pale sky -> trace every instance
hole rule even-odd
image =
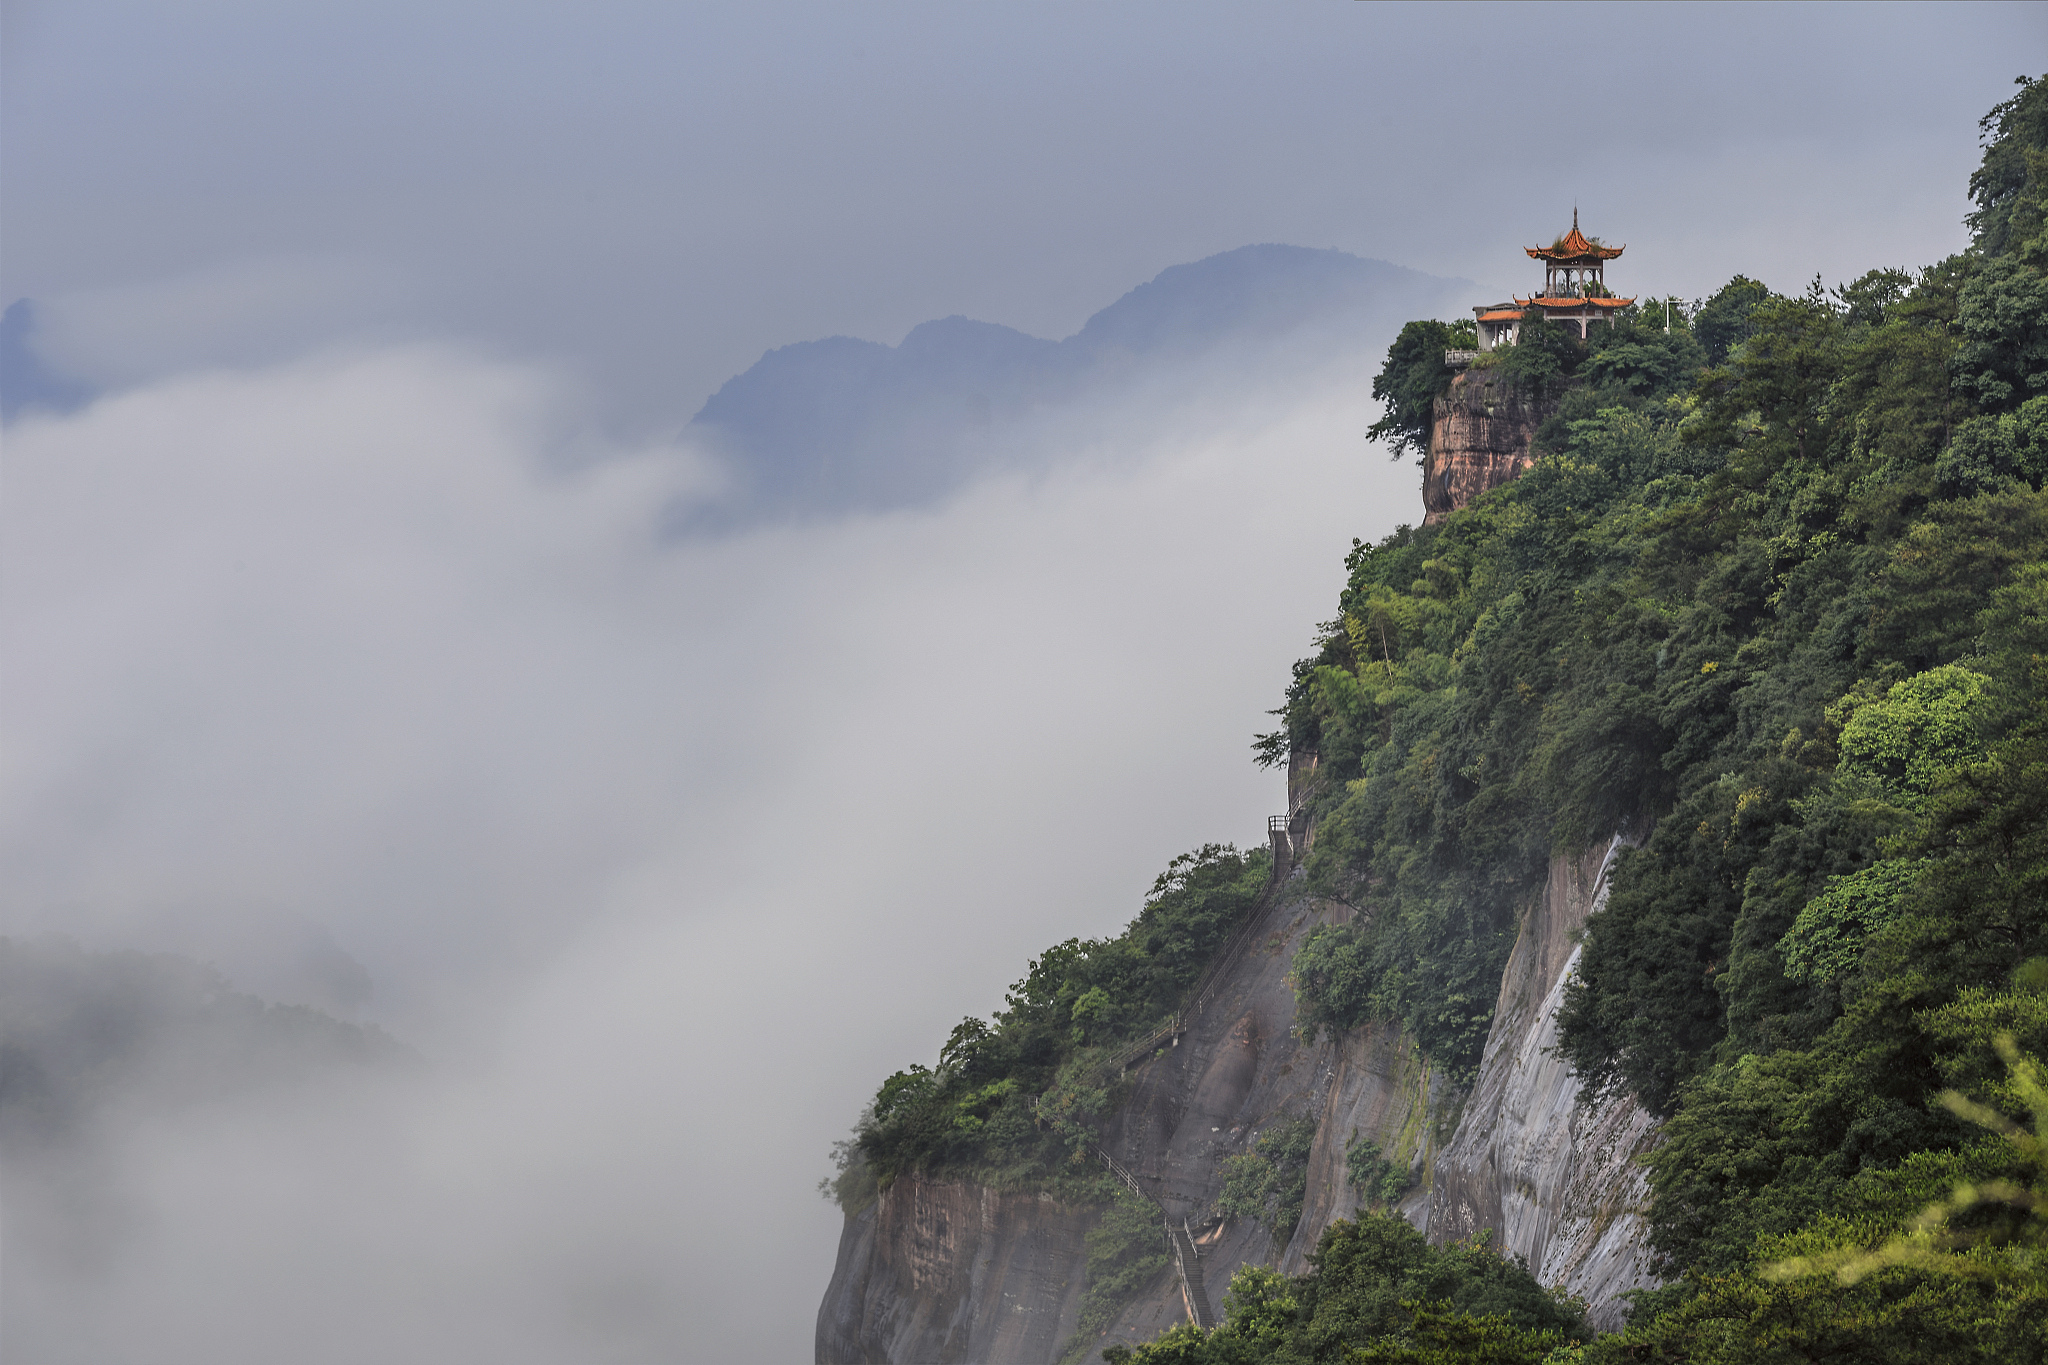
[[[4,103],[4,299],[33,296],[50,312],[51,342],[78,371],[115,382],[211,359],[253,360],[347,336],[455,338],[567,368],[591,387],[596,410],[637,434],[674,424],[769,346],[839,333],[892,343],[919,321],[959,313],[1055,338],[1160,268],[1256,241],[1336,248],[1447,276],[1518,285],[1527,273],[1519,248],[1563,228],[1575,204],[1587,230],[1630,246],[1617,285],[1692,298],[1745,270],[1787,290],[1886,264],[1921,264],[1957,249],[1977,117],[2048,49],[2048,9],[2038,4],[1613,6],[1138,3],[787,5],[357,3],[8,1]]]
[[[119,1137],[119,1243],[85,1272],[8,1226],[9,1365],[86,1343],[105,1361],[805,1361],[840,1222],[811,1189],[864,1100],[1065,937],[1116,932],[1169,857],[1210,840],[1256,843],[1284,796],[1247,749],[1337,595],[1346,550],[1420,516],[1414,471],[1364,444],[1376,355],[1273,346],[1255,371],[1156,373],[1045,419],[1036,474],[992,476],[928,507],[678,544],[658,535],[663,510],[717,474],[673,438],[710,393],[773,346],[841,334],[894,344],[916,323],[958,313],[1056,339],[1163,268],[1259,241],[1339,248],[1499,292],[1537,279],[1520,251],[1570,222],[1629,248],[1608,278],[1620,291],[1699,297],[1740,270],[1786,291],[1958,251],[1978,118],[2048,51],[2043,5],[1390,6],[1357,4],[898,5],[6,3],[0,113],[0,301],[37,300],[44,358],[102,393],[90,407],[10,424],[0,471],[0,934],[62,929],[92,944],[197,951],[280,996],[292,926],[316,925],[378,982],[366,1010],[428,1055],[426,1079],[347,1103],[298,1097]]]

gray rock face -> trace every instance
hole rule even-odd
[[[847,1220],[833,1277],[818,1315],[818,1360],[881,1365],[891,1362],[991,1365],[1051,1360],[1076,1323],[1086,1264],[1085,1233],[1095,1220],[1094,1211],[1066,1206],[1045,1195],[1001,1193],[963,1182],[925,1180],[911,1175],[894,1183],[875,1205]]]
[[[1350,911],[1282,892],[1267,906],[1257,942],[1190,1020],[1187,1036],[1139,1069],[1103,1142],[1175,1219],[1187,1219],[1200,1250],[1200,1276],[1210,1303],[1219,1306],[1238,1266],[1261,1263],[1297,1275],[1330,1221],[1351,1215],[1362,1201],[1346,1172],[1346,1148],[1366,1140],[1412,1176],[1400,1211],[1439,1243],[1489,1228],[1545,1282],[1586,1298],[1595,1326],[1620,1326],[1623,1290],[1650,1284],[1641,1213],[1648,1191],[1636,1158],[1656,1140],[1652,1120],[1627,1099],[1579,1110],[1571,1070],[1549,1051],[1578,932],[1601,897],[1618,840],[1554,860],[1544,892],[1525,912],[1477,1079],[1468,1095],[1451,1092],[1402,1029],[1380,1024],[1307,1045],[1293,1032],[1293,953],[1314,925],[1341,921]],[[1051,1362],[1074,1329],[1093,1214],[1022,1194],[999,1195],[963,1183],[903,1180],[848,1225],[819,1321],[818,1362]],[[1246,1152],[1269,1125],[1306,1115],[1317,1119],[1303,1216],[1284,1246],[1257,1224],[1213,1219],[1225,1159]],[[1085,1350],[1148,1339],[1187,1317],[1178,1283],[1170,1271]]]
[[[1443,1089],[1410,1037],[1390,1024],[1357,1029],[1338,1046],[1329,1096],[1310,1156],[1303,1216],[1277,1264],[1285,1274],[1302,1274],[1309,1268],[1306,1259],[1331,1221],[1352,1215],[1366,1197],[1349,1180],[1346,1153],[1353,1141],[1367,1141],[1409,1171],[1416,1184],[1401,1208],[1419,1226],[1427,1212],[1428,1174],[1436,1145]]]
[[[1568,1065],[1555,1054],[1557,1013],[1579,950],[1573,939],[1606,895],[1606,874],[1622,842],[1618,837],[1605,847],[1554,861],[1544,897],[1527,917],[1506,970],[1480,1072],[1457,1129],[1435,1164],[1426,1227],[1433,1240],[1448,1240],[1493,1227],[1504,1249],[1524,1257],[1543,1282],[1587,1299],[1594,1324],[1606,1331],[1619,1326],[1626,1309],[1618,1294],[1651,1284],[1640,1211],[1648,1200],[1645,1173],[1636,1160],[1655,1142],[1655,1122],[1630,1098],[1612,1098],[1583,1110],[1576,1103],[1577,1082]]]

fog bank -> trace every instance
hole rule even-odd
[[[1120,927],[1168,857],[1203,840],[1257,841],[1281,793],[1247,751],[1339,580],[1344,547],[1418,513],[1415,473],[1363,444],[1371,356],[1306,353],[1256,388],[1146,389],[1111,396],[1048,433],[1070,446],[1033,476],[986,479],[935,508],[702,540],[663,538],[662,520],[713,477],[686,449],[607,449],[563,421],[560,380],[450,348],[407,347],[330,354],[280,368],[195,374],[10,429],[0,530],[0,642],[10,747],[0,799],[0,847],[11,869],[5,933],[63,929],[88,944],[169,948],[216,960],[249,987],[378,1020],[426,1054],[425,1071],[193,1106],[108,1138],[118,1232],[81,1262],[9,1232],[9,1358],[199,1360],[804,1360],[839,1218],[810,1188],[865,1097],[887,1072],[931,1055],[961,1014],[989,1012],[1039,948]],[[372,994],[344,1001],[293,946],[311,932],[369,972]]]

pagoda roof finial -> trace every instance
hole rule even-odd
[[[1569,233],[1561,237],[1549,247],[1524,248],[1529,257],[1554,261],[1583,260],[1609,260],[1620,256],[1626,247],[1607,247],[1585,237],[1580,230],[1577,209],[1574,205],[1572,227]]]

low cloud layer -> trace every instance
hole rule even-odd
[[[275,995],[345,1008],[296,947],[312,937],[368,969],[375,993],[354,1005],[426,1053],[422,1074],[199,1107],[156,1119],[115,1144],[120,1233],[84,1263],[10,1231],[10,1358],[202,1360],[805,1360],[839,1219],[812,1191],[827,1148],[886,1072],[930,1055],[961,1014],[989,1012],[1039,948],[1120,927],[1169,856],[1206,839],[1256,841],[1281,792],[1246,750],[1339,582],[1343,549],[1419,512],[1413,472],[1365,445],[1371,356],[1305,353],[1260,387],[1112,393],[1047,436],[1066,445],[1033,476],[987,479],[935,508],[697,541],[662,537],[663,519],[714,476],[684,450],[603,448],[566,423],[559,380],[456,350],[416,347],[332,354],[277,369],[200,373],[11,427],[0,527],[0,638],[10,750],[0,802],[0,846],[12,871],[3,932],[65,931],[90,944],[171,948],[214,959]]]

